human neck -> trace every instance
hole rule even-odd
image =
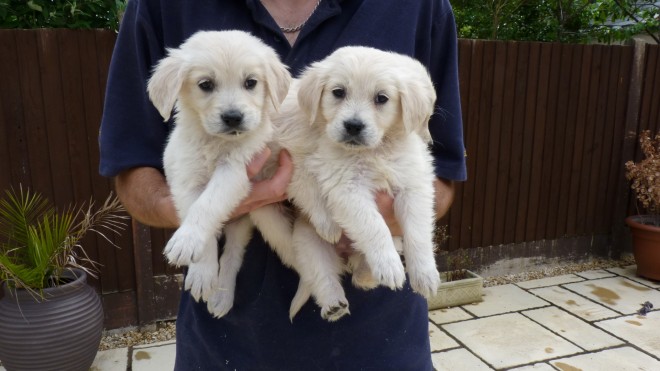
[[[261,0],[262,3],[272,17],[280,28],[292,28],[303,24],[311,17],[319,2],[318,0]],[[292,32],[283,32],[290,45],[294,44],[301,30],[299,30]]]

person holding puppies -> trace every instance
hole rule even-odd
[[[167,49],[177,47],[198,30],[243,30],[259,38],[275,50],[294,76],[298,76],[308,65],[325,57],[341,46],[360,45],[396,52],[416,58],[428,68],[436,90],[437,108],[429,124],[436,177],[436,217],[442,217],[450,207],[454,194],[453,181],[465,181],[466,175],[458,80],[456,27],[448,0],[427,0],[414,2],[354,0],[250,0],[242,1],[130,0],[122,21],[111,63],[100,135],[100,174],[115,179],[117,193],[131,215],[142,223],[156,227],[177,228],[179,222],[162,169],[163,151],[172,123],[165,124],[147,95],[146,84],[156,63],[166,55]],[[187,291],[183,291],[177,321],[177,341],[176,370],[368,370],[432,370],[426,300],[406,283],[401,291],[380,287],[366,291],[353,287],[348,276],[343,282],[351,306],[350,314],[333,323],[321,319],[315,303],[307,303],[291,323],[289,319],[289,306],[298,284],[298,274],[284,266],[276,254],[268,247],[259,233],[255,233],[246,252],[237,280],[233,309],[222,318],[214,319],[203,302],[196,302]],[[283,150],[279,157],[279,167],[272,178],[253,182],[251,192],[232,213],[237,218],[261,206],[286,200],[286,189],[293,172],[291,160]],[[402,234],[393,212],[392,198],[379,192],[375,197],[393,235]],[[255,157],[246,169],[248,177],[254,177],[271,154],[266,150]],[[350,254],[350,242],[343,237],[337,245],[339,254]]]

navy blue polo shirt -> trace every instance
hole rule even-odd
[[[428,67],[437,90],[437,110],[430,123],[437,176],[448,179],[464,180],[466,176],[457,70],[457,45],[455,25],[448,0],[403,1],[399,0],[323,0],[300,33],[294,47],[290,46],[276,24],[258,0],[130,0],[127,6],[111,62],[100,134],[100,174],[111,177],[132,167],[147,166],[162,169],[162,153],[171,124],[165,124],[149,100],[146,91],[146,83],[155,64],[165,56],[167,47],[177,47],[195,31],[234,29],[248,31],[273,47],[295,76],[312,62],[320,60],[338,48],[349,45],[369,46],[414,56]],[[289,306],[297,287],[298,275],[284,266],[259,236],[255,232],[238,276],[234,307],[224,318],[214,320],[207,311],[205,303],[196,303],[183,291],[177,322],[176,370],[431,370],[426,301],[407,286],[397,292],[386,288],[364,291],[354,288],[347,277],[344,283],[351,314],[332,324],[321,319],[318,307],[310,301],[290,323],[288,316]]]

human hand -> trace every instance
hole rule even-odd
[[[394,210],[394,198],[385,191],[378,191],[375,196],[375,200],[380,213],[383,217],[385,221],[391,232],[392,236],[402,236],[403,233],[399,224],[396,218]]]
[[[293,165],[291,157],[287,150],[280,150],[278,161],[278,167],[275,173],[271,178],[257,181],[252,181],[252,188],[249,194],[232,213],[230,220],[234,220],[258,208],[269,204],[283,201],[287,199],[287,195],[286,191],[293,174]],[[271,154],[271,150],[267,147],[262,151],[256,155],[246,167],[248,178],[252,180],[261,170],[267,161]]]

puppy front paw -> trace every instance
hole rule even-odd
[[[185,266],[199,259],[200,252],[203,248],[205,242],[202,237],[200,231],[192,227],[182,226],[175,232],[168,242],[164,250],[164,254],[167,258],[170,264],[177,266]]]
[[[202,262],[190,264],[185,280],[184,288],[190,291],[193,298],[198,302],[200,300],[207,301],[214,291],[217,282],[218,270],[218,265],[216,260],[211,262]]]

